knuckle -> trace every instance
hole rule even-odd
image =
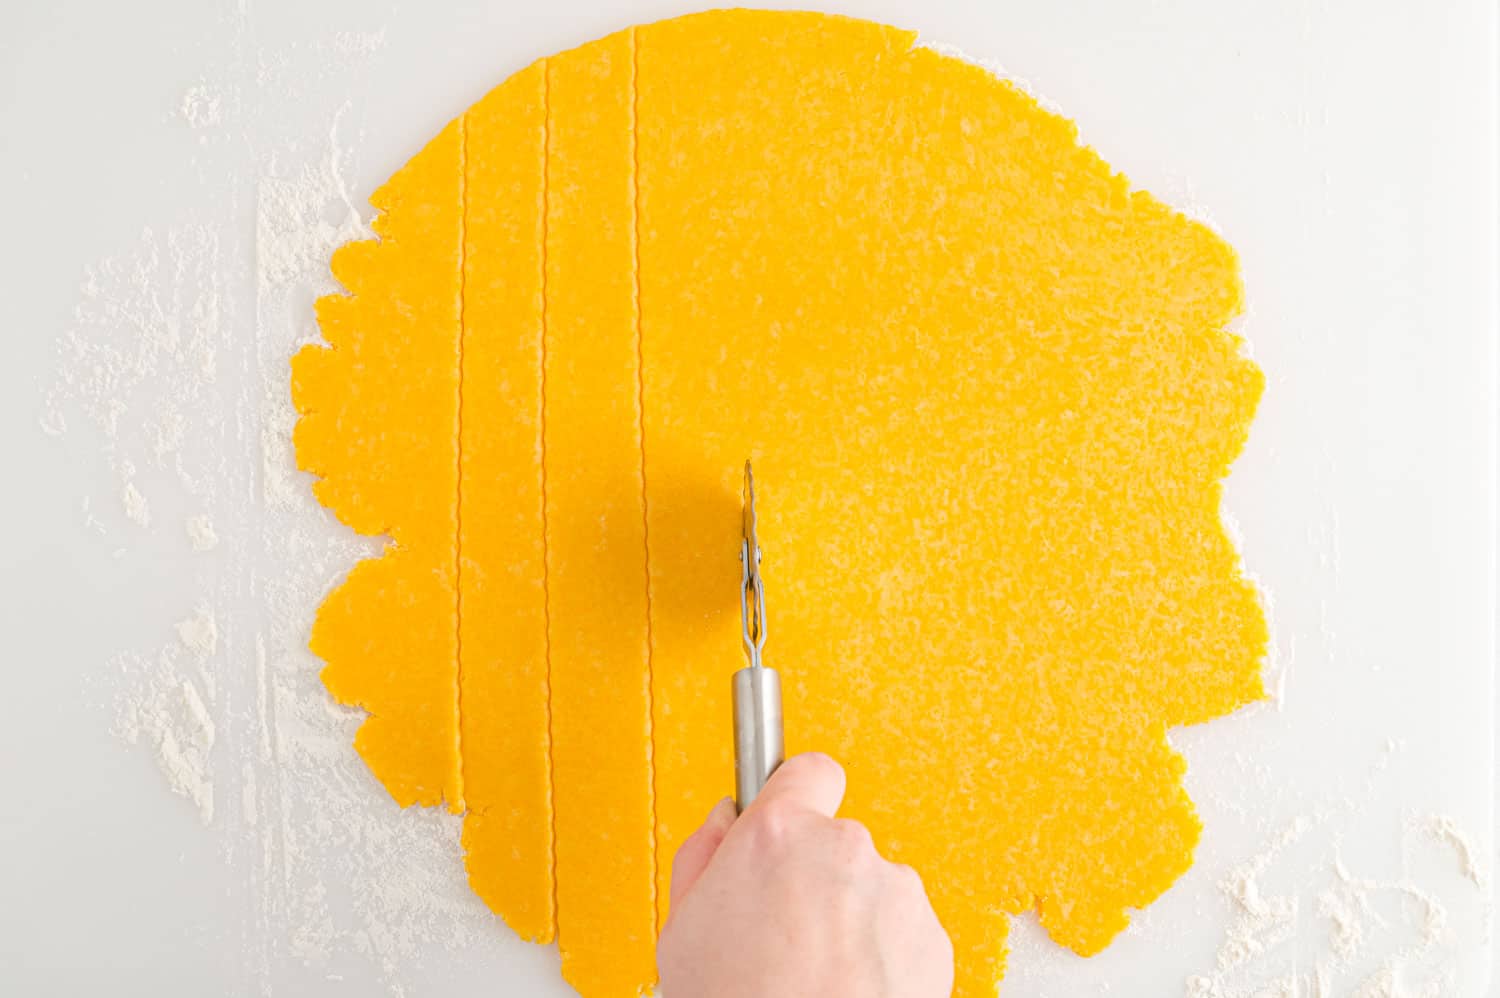
[[[875,849],[871,832],[861,823],[852,819],[835,819],[834,828],[837,840],[843,848],[854,854],[862,856],[874,856]]]
[[[898,888],[907,893],[926,896],[925,888],[920,874],[911,866],[904,864],[892,864],[892,877]]]
[[[749,819],[747,831],[751,841],[759,850],[772,850],[781,848],[789,838],[795,817],[794,809],[788,805],[779,801],[768,801],[763,804],[750,810],[741,820]]]

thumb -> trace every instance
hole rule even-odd
[[[736,809],[732,799],[727,797],[718,802],[708,816],[703,825],[682,844],[674,857],[670,895],[670,903],[674,907],[699,878],[718,849],[736,816]]]
[[[760,809],[775,801],[781,801],[831,818],[837,813],[845,793],[846,777],[843,768],[828,755],[817,752],[808,752],[792,756],[779,766],[750,806],[750,810]]]

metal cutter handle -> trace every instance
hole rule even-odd
[[[737,810],[742,813],[761,791],[773,772],[784,760],[782,704],[780,679],[776,670],[763,666],[742,668],[733,675],[733,691],[736,797]]]

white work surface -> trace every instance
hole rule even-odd
[[[396,808],[348,747],[358,716],[327,701],[303,643],[316,602],[371,542],[357,541],[310,500],[307,478],[289,470],[286,357],[313,334],[311,301],[327,284],[326,254],[368,220],[367,194],[464,107],[529,61],[628,25],[690,10],[680,3],[233,0],[119,3],[30,0],[0,14],[0,285],[5,675],[0,707],[0,993],[8,995],[564,995],[555,948],[521,943],[466,890],[453,817]],[[1031,917],[1016,920],[1006,996],[1493,995],[1494,601],[1496,22],[1492,3],[955,2],[883,0],[832,5],[996,62],[1079,123],[1083,137],[1138,185],[1213,220],[1240,252],[1250,305],[1241,325],[1269,382],[1250,441],[1229,482],[1226,507],[1273,613],[1272,700],[1194,729],[1173,731],[1205,827],[1195,866],[1102,955],[1085,961],[1050,944]],[[218,544],[195,551],[186,523],[206,515]]]

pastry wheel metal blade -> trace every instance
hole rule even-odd
[[[761,574],[761,552],[757,532],[754,482],[751,464],[747,459],[745,466],[742,519],[741,562],[741,599],[743,644],[749,664],[733,675],[736,803],[741,812],[753,801],[784,757],[781,687],[778,672],[763,665],[762,656],[766,635],[764,586]]]
[[[742,518],[742,545],[741,549],[742,577],[741,595],[743,640],[746,653],[752,667],[762,667],[761,656],[766,636],[766,624],[763,580],[761,576],[761,553],[756,530],[755,493],[751,463],[747,460],[745,466]]]

